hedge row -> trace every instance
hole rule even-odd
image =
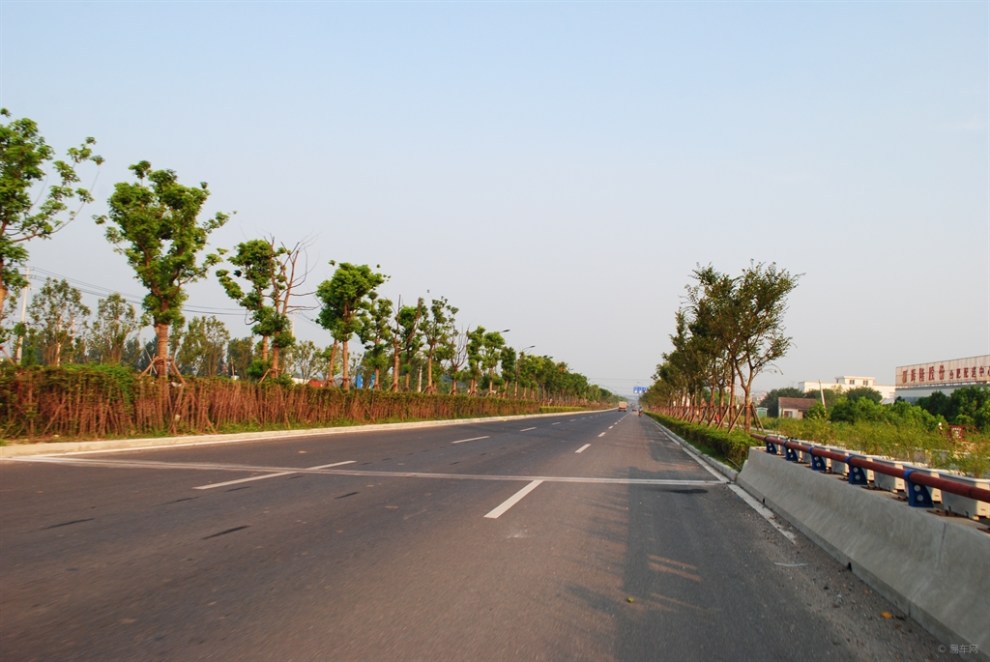
[[[748,456],[750,447],[758,444],[745,432],[737,429],[730,433],[723,429],[692,423],[651,413],[649,415],[676,434],[686,440],[706,454],[727,463],[737,469],[741,468]]]
[[[448,419],[540,413],[539,402],[459,395],[433,395],[356,390],[345,392],[339,389],[212,379],[188,379],[182,384],[142,376],[123,368],[100,366],[14,368],[0,365],[0,440],[45,440],[53,438],[104,438],[281,429],[418,420]]]

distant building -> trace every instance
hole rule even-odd
[[[800,398],[780,397],[778,400],[779,418],[785,418],[804,419],[809,409],[819,401],[809,398]]]
[[[810,391],[816,391],[820,389],[829,389],[843,393],[853,389],[864,388],[870,388],[880,393],[883,402],[894,402],[896,388],[892,385],[879,385],[874,377],[860,376],[840,376],[835,378],[834,382],[805,381],[798,384],[798,388],[806,393]]]
[[[913,402],[939,391],[947,395],[960,388],[971,386],[990,386],[990,354],[972,357],[928,362],[896,367],[895,374],[896,396],[909,402]]]

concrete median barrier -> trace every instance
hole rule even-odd
[[[990,536],[985,527],[968,520],[935,514],[921,508],[913,508],[891,494],[850,485],[835,475],[812,471],[809,467],[766,453],[763,448],[753,448],[736,483],[785,519],[844,564],[848,564],[853,572],[945,643],[975,651],[974,658],[990,660]]]

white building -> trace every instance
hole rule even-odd
[[[864,388],[870,388],[880,393],[884,402],[894,402],[896,389],[895,385],[883,385],[877,384],[876,378],[864,376],[840,376],[834,378],[834,382],[820,381],[806,381],[798,383],[798,388],[804,392],[815,391],[822,389],[830,389],[843,393],[853,389]]]

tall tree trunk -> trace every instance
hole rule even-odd
[[[393,347],[393,361],[392,382],[391,391],[395,392],[399,391],[400,354],[400,348],[396,343]]]
[[[168,356],[169,324],[165,323],[155,323],[156,343],[156,354],[152,364],[157,372],[159,379],[167,379],[169,357]]]
[[[427,378],[426,393],[434,393],[436,389],[433,383],[433,350],[431,347],[427,356],[427,365],[426,372]]]
[[[350,391],[349,366],[349,344],[347,340],[343,340],[342,343],[342,387],[344,391]]]
[[[336,355],[338,347],[338,341],[334,339],[331,349],[327,371],[326,380],[327,385],[331,384],[335,385],[335,374],[334,376]]]

